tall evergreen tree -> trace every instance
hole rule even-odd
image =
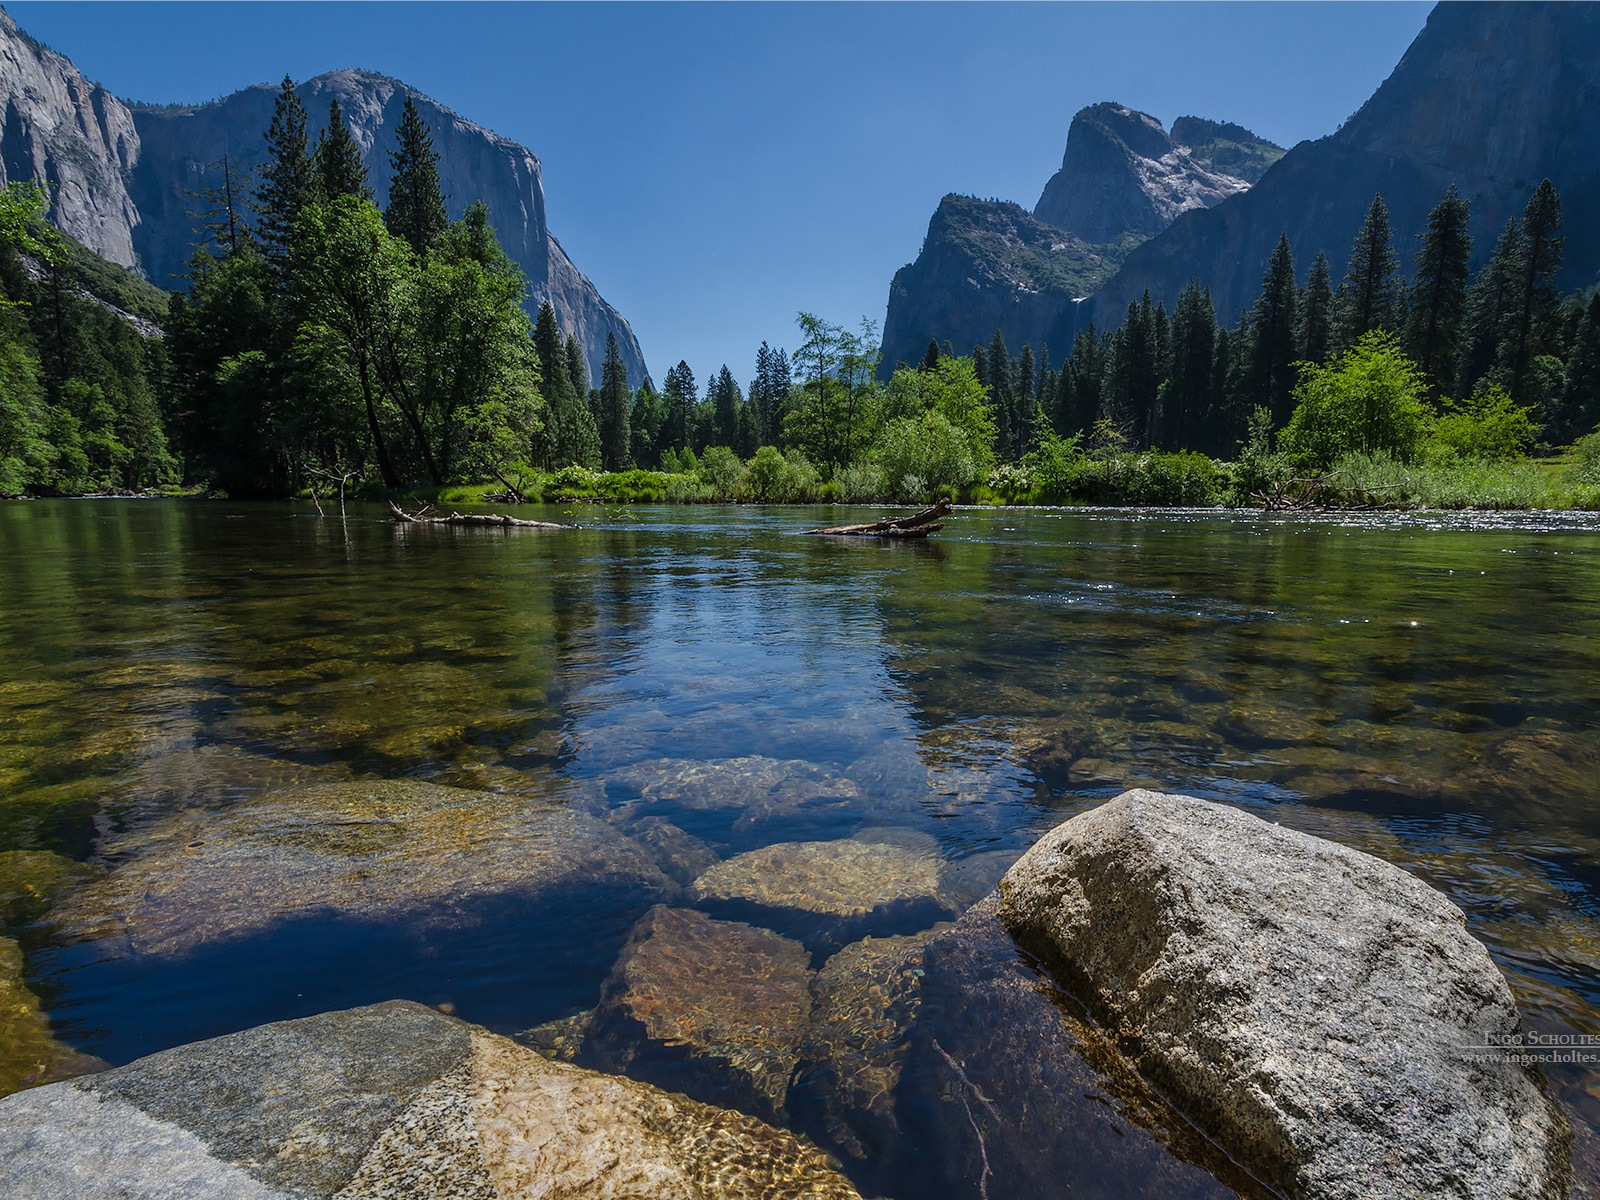
[[[1502,335],[1510,316],[1516,279],[1521,275],[1522,234],[1521,221],[1514,217],[1509,220],[1497,239],[1489,259],[1474,280],[1468,296],[1456,383],[1457,393],[1462,396],[1470,395],[1489,376],[1498,356]]]
[[[1199,434],[1212,420],[1212,383],[1217,327],[1214,305],[1209,291],[1192,279],[1180,294],[1173,318],[1171,368],[1167,386],[1162,393],[1161,409],[1154,435],[1157,444],[1172,449],[1190,448]]]
[[[640,467],[653,468],[659,465],[660,439],[664,416],[664,408],[660,394],[656,392],[648,379],[634,393],[630,422],[631,452],[634,463]]]
[[[1126,321],[1112,336],[1106,365],[1102,407],[1103,414],[1134,446],[1149,445],[1152,419],[1157,407],[1160,386],[1165,377],[1165,359],[1169,344],[1168,323],[1164,307],[1153,304],[1147,290],[1139,302],[1130,302]]]
[[[1566,389],[1557,427],[1547,432],[1556,440],[1565,441],[1596,430],[1600,425],[1600,294],[1596,294],[1589,302],[1575,328],[1566,367]]]
[[[1554,281],[1560,267],[1564,240],[1559,196],[1549,179],[1544,179],[1530,199],[1523,214],[1517,271],[1511,280],[1511,301],[1502,337],[1497,367],[1513,399],[1520,403],[1544,402],[1549,398],[1530,394],[1530,374],[1534,359],[1556,348],[1558,297]]]
[[[1387,208],[1380,194],[1375,196],[1352,248],[1345,279],[1336,296],[1336,348],[1342,352],[1368,331],[1394,328],[1400,292],[1398,265]]]
[[[590,391],[588,370],[582,348],[575,334],[569,334],[565,340],[564,349],[565,370],[574,394],[579,397],[586,400]]]
[[[600,389],[600,430],[604,467],[611,471],[625,470],[629,465],[631,448],[630,409],[631,395],[628,386],[627,375],[614,334],[608,332],[606,352],[602,367],[602,379]]]
[[[1330,358],[1333,333],[1334,296],[1331,281],[1331,269],[1325,254],[1319,251],[1308,272],[1306,287],[1302,293],[1296,339],[1300,360],[1320,364],[1325,363]]]
[[[923,372],[928,372],[933,370],[937,367],[941,354],[937,340],[931,337],[929,343],[918,369]]]
[[[1076,333],[1070,357],[1064,365],[1058,386],[1056,422],[1058,432],[1068,435],[1089,429],[1101,413],[1108,342],[1092,325]]]
[[[786,353],[781,350],[773,351],[764,340],[757,352],[755,376],[750,388],[749,406],[752,410],[752,423],[758,444],[777,444],[781,433],[782,415],[792,382],[792,373]]]
[[[744,405],[740,390],[728,367],[724,364],[708,389],[708,398],[711,403],[711,428],[708,443],[733,448],[739,440],[739,414]]]
[[[308,149],[306,112],[289,77],[285,76],[276,99],[273,118],[266,133],[267,159],[261,170],[260,181],[256,190],[255,205],[258,215],[257,236],[268,258],[281,268],[286,267],[296,222],[304,208],[318,200],[318,180],[314,162]]]
[[[438,157],[433,147],[432,137],[409,93],[405,100],[395,148],[390,155],[393,172],[384,219],[389,232],[405,239],[419,256],[424,254],[431,243],[449,225],[438,173]]]
[[[1254,404],[1270,408],[1275,425],[1286,421],[1293,406],[1292,393],[1296,379],[1295,363],[1298,356],[1296,335],[1298,297],[1289,242],[1286,235],[1281,235],[1263,278],[1262,293],[1252,310],[1249,329],[1250,387]]]
[[[226,148],[221,159],[207,165],[206,172],[220,177],[217,186],[203,186],[187,193],[203,201],[208,207],[198,212],[189,213],[206,232],[215,253],[218,257],[231,258],[254,244],[245,217],[250,178],[240,168]]]
[[[686,361],[680,360],[676,366],[668,370],[665,380],[663,398],[664,410],[660,441],[660,449],[680,450],[690,445],[693,431],[694,414],[698,404],[697,382]]]
[[[315,152],[315,159],[322,197],[328,199],[341,195],[351,195],[370,202],[373,198],[361,152],[344,119],[342,109],[337,98],[330,100],[328,125],[318,139]]]
[[[1424,374],[1435,394],[1452,380],[1460,352],[1461,330],[1466,308],[1471,240],[1468,224],[1468,203],[1452,184],[1444,198],[1429,213],[1426,230],[1419,236],[1422,242],[1409,301],[1409,313],[1402,345]]]

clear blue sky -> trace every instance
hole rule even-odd
[[[1090,103],[1116,99],[1168,122],[1185,113],[1238,122],[1284,145],[1333,132],[1385,78],[1426,19],[1428,3],[828,4],[90,4],[21,2],[5,6],[22,27],[122,97],[155,102],[208,100],[250,84],[355,65],[394,75],[488,128],[527,144],[542,160],[550,226],[576,263],[632,323],[657,381],[682,357],[702,382],[725,361],[744,384],[760,341],[795,345],[794,313],[802,308],[854,326],[863,314],[881,323],[893,272],[915,257],[938,198],[950,191],[1015,200],[1030,208],[1058,163],[1072,114]]]

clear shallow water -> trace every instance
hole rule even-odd
[[[9,919],[59,1039],[114,1062],[251,1024],[401,995],[510,1033],[590,1008],[642,908],[625,870],[610,860],[529,900],[503,853],[536,810],[580,813],[596,827],[669,837],[685,882],[716,857],[887,826],[932,836],[945,869],[969,862],[975,879],[1074,811],[1135,784],[1223,799],[1394,860],[1451,895],[1509,976],[1530,1027],[1600,1033],[1600,529],[1593,516],[1411,516],[1309,519],[1203,512],[961,511],[930,544],[887,545],[797,537],[799,529],[849,518],[812,509],[637,508],[626,520],[568,533],[392,528],[366,508],[343,524],[281,507],[144,501],[0,505],[0,852],[49,851],[97,872],[61,895],[76,924],[15,903]],[[416,780],[496,794],[463,822],[322,803],[272,808],[269,838],[251,806],[361,780]],[[156,878],[205,876],[208,922],[142,891],[143,925],[129,932],[83,901],[153,861]],[[1550,1074],[1580,1124],[1600,1127],[1600,1075],[1565,1067]],[[341,849],[352,869],[329,885],[286,850],[304,840]],[[790,927],[820,967],[836,944]],[[912,1062],[906,1111],[933,1105]],[[802,1086],[790,1093],[795,1115],[817,1099]],[[903,1194],[938,1194],[933,1172]]]

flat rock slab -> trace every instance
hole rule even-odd
[[[583,1058],[611,1070],[624,1071],[774,1119],[784,1108],[790,1076],[798,1063],[810,1013],[809,956],[800,944],[775,933],[738,922],[715,920],[697,911],[656,907],[640,921],[605,985],[584,1047]]]
[[[10,1200],[473,1200],[511,1196],[561,1200],[858,1200],[858,1194],[815,1148],[787,1132],[638,1082],[551,1062],[496,1035],[405,1001],[264,1026],[168,1051],[83,1080],[37,1088],[0,1101],[0,1192]]]
[[[249,935],[301,914],[380,919],[494,895],[534,895],[554,887],[601,885],[634,889],[658,899],[674,889],[651,852],[595,818],[556,804],[407,780],[366,780],[309,787],[209,812],[183,813],[142,828],[105,848],[108,856],[128,860],[104,878],[74,892],[49,915],[58,935],[70,941],[125,937],[133,953],[162,957],[180,956],[204,943]]]
[[[934,839],[911,831],[877,831],[848,839],[778,843],[712,865],[694,884],[694,894],[704,904],[750,910],[752,918],[810,942],[818,939],[843,944],[870,933],[911,933],[955,912],[941,890],[941,859]]]
[[[1450,901],[1406,872],[1368,854],[1266,822],[1237,808],[1137,789],[1060,825],[1018,861],[1001,883],[1001,918],[1018,941],[1047,961],[1068,990],[1088,1006],[1145,1074],[1242,1164],[1292,1197],[1560,1197],[1570,1181],[1570,1132],[1532,1069],[1474,1050],[1518,1035],[1520,1019],[1505,980]]]

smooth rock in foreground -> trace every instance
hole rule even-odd
[[[1515,1037],[1521,1024],[1507,984],[1454,905],[1414,877],[1377,858],[1199,799],[1135,790],[1056,827],[1019,861],[1001,882],[1001,919],[1019,942],[1048,961],[1065,985],[1106,1025],[1144,1073],[1242,1164],[1293,1197],[1564,1197],[1570,1176],[1570,1132],[1532,1069],[1502,1061],[1477,1062],[1469,1048]]]
[[[858,1193],[808,1143],[750,1117],[714,1108],[643,1084],[552,1062],[497,1036],[409,1002],[390,1003],[269,1025],[160,1053],[87,1079],[38,1088],[0,1101],[0,1195],[17,1200],[274,1200],[337,1197],[342,1200],[492,1200],[499,1195],[564,1200],[857,1200]]]

